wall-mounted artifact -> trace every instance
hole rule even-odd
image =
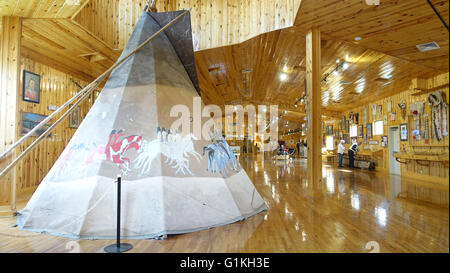
[[[23,80],[22,97],[23,101],[26,101],[35,103],[39,103],[40,101],[40,75],[29,71],[23,70]]]
[[[363,143],[366,144],[367,144],[367,134],[363,134]]]
[[[57,110],[58,107],[55,105],[48,105],[48,109],[49,111],[53,111]]]
[[[326,131],[326,135],[333,135],[333,125],[329,125],[327,127],[326,125],[325,133]]]
[[[387,125],[388,121],[387,115],[384,115],[383,118],[383,125]]]
[[[387,136],[382,136],[381,139],[381,147],[387,147]]]
[[[386,106],[386,110],[387,112],[391,112],[392,110],[391,101],[387,101]]]
[[[81,122],[81,111],[80,106],[76,106],[73,110],[69,115],[69,128],[78,128]],[[73,106],[70,103],[69,108]]]
[[[352,144],[350,142],[350,138],[349,134],[345,134],[344,133],[343,138],[346,144]]]
[[[401,124],[400,127],[400,140],[403,141],[407,141],[408,139],[408,126],[405,122],[405,124]]]
[[[377,108],[377,104],[373,104],[371,105],[372,115],[372,121],[376,120],[376,114]]]
[[[367,122],[367,110],[366,106],[364,106],[362,111],[363,115],[363,124],[365,125]]]
[[[395,121],[396,119],[396,113],[394,112],[392,112],[388,115],[390,116],[390,121]]]
[[[361,138],[363,137],[363,125],[359,125],[358,128],[358,137]]]
[[[439,142],[443,137],[448,136],[448,132],[447,125],[448,127],[447,114],[447,104],[445,98],[445,93],[438,91],[431,93],[427,98],[428,103],[431,108],[431,116],[432,136],[434,135]]]
[[[382,119],[382,105],[378,105],[377,107],[379,119]]]
[[[33,113],[21,112],[21,122],[20,135],[24,135],[28,133],[30,131],[43,120],[48,116]],[[47,130],[51,125],[51,123],[48,123],[43,126],[34,132],[31,136],[39,136]]]
[[[405,120],[406,114],[406,103],[404,102],[400,103],[398,105],[399,109],[400,107],[402,119]]]
[[[378,145],[379,144],[378,141],[374,140],[370,141],[369,140],[368,144],[373,145]]]
[[[373,137],[372,124],[368,123],[370,124],[367,124],[366,129],[367,138],[370,139]]]

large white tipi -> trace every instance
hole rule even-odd
[[[239,221],[267,209],[265,203],[220,134],[208,140],[168,130],[175,119],[168,116],[173,105],[185,105],[192,111],[194,97],[198,97],[198,83],[195,68],[189,13],[142,48],[113,71],[100,95],[59,158],[37,189],[25,208],[19,212],[17,223],[21,229],[74,238],[95,239],[114,238],[116,234],[116,176],[122,175],[122,197],[121,230],[122,238],[155,238],[163,235],[191,232]],[[126,55],[166,24],[183,12],[148,13],[144,11],[140,17],[122,56]]]

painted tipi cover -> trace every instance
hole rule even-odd
[[[267,209],[266,205],[225,141],[220,134],[208,140],[168,129],[176,118],[168,116],[173,105],[186,105],[192,113],[194,97],[198,97],[198,86],[193,54],[190,20],[188,13],[119,66],[112,72],[103,90],[65,149],[41,183],[24,209],[19,212],[17,223],[21,229],[74,238],[95,239],[114,238],[116,233],[116,176],[122,175],[121,232],[123,238],[154,238],[167,234],[179,234],[218,226],[241,220]],[[149,13],[144,11],[141,15],[122,55],[125,56],[162,27],[184,11]]]

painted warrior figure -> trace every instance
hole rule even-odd
[[[142,138],[141,136],[133,135],[125,137],[125,133],[121,130],[117,131],[113,129],[110,134],[108,142],[105,148],[106,159],[118,165],[119,168],[122,169],[122,163],[125,167],[125,173],[128,168],[130,162],[129,158],[124,157],[124,155],[128,150],[133,149],[139,151]]]

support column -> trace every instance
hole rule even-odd
[[[2,23],[0,45],[0,151],[4,151],[7,148],[15,141],[18,134],[18,105],[20,97],[20,53],[22,26],[22,19],[18,17],[1,17]],[[10,204],[11,210],[15,212],[16,206],[16,178],[13,170],[7,176],[0,181],[0,205],[5,204]],[[0,162],[0,168],[4,168],[14,157],[16,153],[12,152],[9,156]]]
[[[307,177],[309,186],[314,190],[322,181],[322,157],[321,153],[322,143],[322,135],[321,94],[321,87],[320,83],[321,71],[321,52],[320,43],[321,45],[320,31],[316,29],[313,29],[306,34],[306,83],[307,87],[306,91],[307,95],[307,159]]]

